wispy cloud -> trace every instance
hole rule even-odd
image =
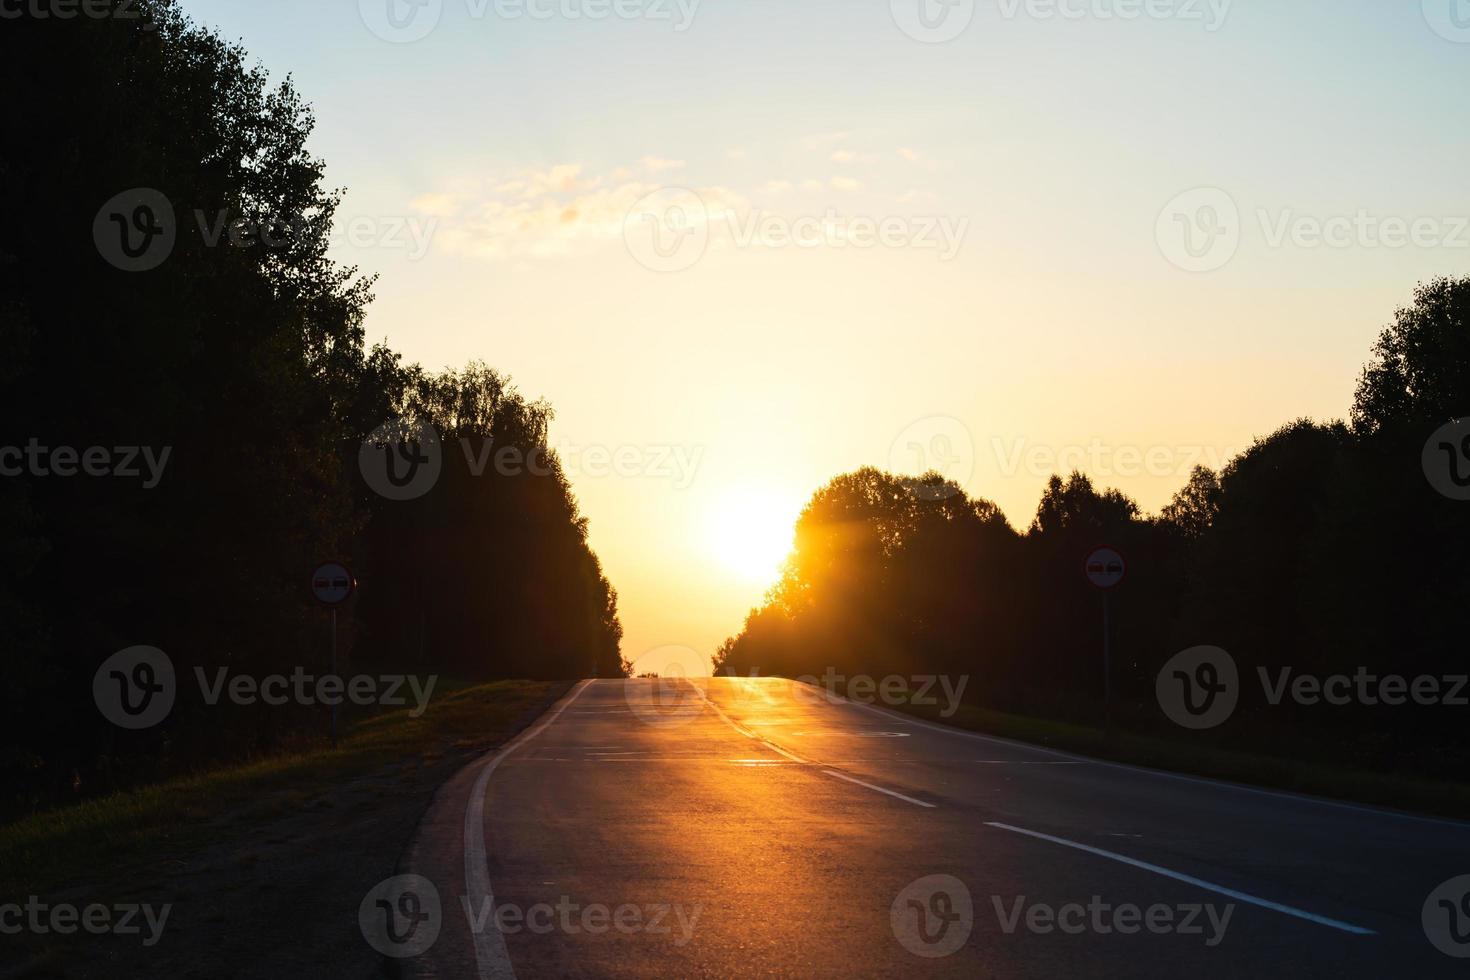
[[[804,140],[805,147],[811,151],[824,151],[832,148],[850,139],[853,134],[849,131],[833,131],[835,132],[820,133],[809,136]]]
[[[835,204],[834,195],[853,195],[870,190],[868,181],[856,175],[840,173],[802,178],[774,177],[743,186],[744,193],[710,182],[700,182],[683,161],[647,155],[636,162],[594,174],[578,163],[564,163],[544,168],[492,172],[448,182],[419,194],[411,203],[416,210],[439,221],[435,244],[450,253],[517,264],[590,254],[613,243],[623,244],[629,216],[648,209],[656,191],[686,196],[692,191],[705,221],[723,227],[725,217],[823,215]],[[933,193],[915,188],[899,196],[878,179],[873,189],[899,205],[930,205],[937,199]],[[860,154],[847,153],[842,159],[869,160]],[[864,171],[862,177],[882,176]]]
[[[414,199],[409,206],[422,213],[436,217],[445,217],[453,214],[457,206],[456,198],[452,194],[446,193],[426,193]]]
[[[669,170],[681,169],[687,165],[683,160],[666,159],[652,156],[644,156],[640,162],[646,171],[657,174]]]
[[[579,164],[563,164],[543,170],[527,170],[456,181],[446,188],[421,194],[411,203],[418,210],[442,220],[435,241],[451,253],[487,259],[522,261],[585,254],[612,241],[621,241],[627,216],[644,196],[664,188],[660,182],[634,177],[627,166],[616,168],[606,176],[587,174]],[[695,192],[712,213],[746,207],[745,199],[722,187],[698,187]],[[683,163],[648,157],[639,162],[644,171],[671,171]],[[650,160],[664,165],[650,166]]]

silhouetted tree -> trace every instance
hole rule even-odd
[[[1470,414],[1470,277],[1459,279],[1441,278],[1418,285],[1412,305],[1399,311],[1374,345],[1371,360],[1360,377],[1352,409],[1353,429],[1362,436],[1373,436],[1411,427],[1422,441],[1435,425]]]
[[[1170,525],[1186,538],[1197,539],[1210,530],[1219,512],[1221,487],[1218,476],[1212,469],[1202,466],[1194,466],[1188,483],[1175,494],[1170,503],[1163,508],[1160,515],[1162,521]]]
[[[289,78],[276,86],[240,47],[190,23],[171,0],[111,5],[111,10],[144,16],[37,16],[29,6],[0,30],[0,79],[14,96],[4,102],[0,188],[0,447],[145,447],[168,458],[156,488],[125,477],[62,477],[33,469],[0,479],[0,638],[7,656],[7,735],[0,759],[0,782],[25,801],[42,802],[75,782],[93,792],[219,758],[272,749],[320,720],[310,711],[203,708],[193,681],[194,666],[263,674],[325,667],[324,616],[306,596],[309,570],[326,557],[353,559],[365,581],[356,609],[368,629],[361,652],[383,664],[422,665],[421,649],[387,641],[424,622],[424,608],[373,605],[419,571],[454,570],[424,632],[445,640],[433,653],[467,674],[574,676],[620,668],[615,596],[586,544],[586,526],[554,461],[546,479],[468,482],[449,468],[446,515],[465,523],[435,525],[434,549],[372,550],[393,518],[356,477],[357,448],[381,421],[407,406],[426,413],[450,435],[544,447],[550,410],[506,392],[501,378],[482,366],[432,377],[384,347],[366,348],[363,325],[373,281],[328,258],[328,236],[342,193],[323,186],[324,164],[306,149],[314,119]],[[180,699],[166,725],[127,734],[105,722],[91,702],[91,676],[106,656],[137,643],[160,647],[173,659],[180,681]],[[118,257],[154,244],[157,267],[133,272]],[[345,656],[356,632],[351,615],[343,624]]]
[[[911,494],[902,479],[867,469],[838,478],[816,493],[798,524],[796,545],[780,585],[715,654],[716,667],[735,673],[821,674],[828,666],[848,674],[945,671],[975,675],[970,692],[984,705],[1050,716],[1095,721],[1101,717],[1100,600],[1081,575],[1082,557],[1102,543],[1121,549],[1128,561],[1128,578],[1112,596],[1115,718],[1130,727],[1189,738],[1163,721],[1153,696],[1156,673],[1172,654],[1199,643],[1223,647],[1234,656],[1243,681],[1241,706],[1228,726],[1205,737],[1255,751],[1280,752],[1435,774],[1459,774],[1470,751],[1455,709],[1400,711],[1360,704],[1323,710],[1293,703],[1265,704],[1258,673],[1356,673],[1449,676],[1465,673],[1460,611],[1470,606],[1470,568],[1464,560],[1470,510],[1433,490],[1420,463],[1426,439],[1448,420],[1470,415],[1470,278],[1424,284],[1378,339],[1355,396],[1351,426],[1300,419],[1257,441],[1217,473],[1199,466],[1154,520],[1118,490],[1097,490],[1085,473],[1050,478],[1026,536],[1012,534],[999,512],[935,481]]]

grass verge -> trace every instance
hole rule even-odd
[[[166,864],[191,848],[218,841],[232,827],[249,828],[301,809],[320,805],[338,783],[375,775],[408,783],[481,752],[502,741],[542,709],[566,686],[549,682],[503,681],[445,691],[416,719],[406,709],[382,713],[351,724],[335,749],[325,744],[315,750],[270,757],[247,764],[231,766],[37,814],[0,827],[0,894],[47,892],[77,881],[94,883],[132,866]]]

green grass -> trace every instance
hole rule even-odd
[[[408,709],[385,712],[351,724],[335,749],[323,743],[320,748],[268,757],[32,815],[0,828],[0,894],[35,892],[131,864],[145,864],[216,839],[231,826],[246,827],[303,807],[329,806],[333,783],[374,775],[389,779],[413,779],[421,770],[487,749],[507,735],[512,727],[561,688],[550,682],[503,681],[440,692],[420,718],[410,717]]]
[[[1242,753],[1207,745],[1124,732],[1108,735],[1100,728],[988,710],[964,704],[949,718],[941,718],[938,706],[893,705],[897,710],[942,724],[1091,757],[1159,769],[1375,805],[1470,819],[1470,785],[1376,771],[1360,770],[1306,760]]]

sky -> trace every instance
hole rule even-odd
[[[483,359],[556,409],[552,434],[590,527],[590,540],[620,596],[625,655],[641,670],[708,672],[708,657],[770,587],[803,503],[829,479],[867,464],[911,474],[935,468],[1027,527],[1049,474],[1079,469],[1157,512],[1198,463],[1215,467],[1292,418],[1343,418],[1373,339],[1422,280],[1470,266],[1470,199],[1463,187],[1470,140],[1461,98],[1470,80],[1470,3],[1465,0],[800,0],[182,0],[188,14],[244,45],[277,79],[289,74],[317,114],[312,151],[326,160],[328,186],[346,188],[334,257],[379,276],[367,334],[432,369]]]

